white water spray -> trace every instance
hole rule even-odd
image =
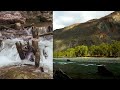
[[[13,65],[19,64],[22,63],[27,64],[31,64],[35,65],[35,63],[33,62],[28,61],[30,60],[23,60],[23,63],[22,60],[20,58],[18,53],[16,47],[15,43],[20,41],[22,44],[25,44],[26,42],[19,38],[15,38],[17,39],[9,39],[3,40],[2,44],[0,48],[1,48],[0,51],[0,67],[4,66]],[[45,72],[50,72],[48,71],[52,72],[53,70],[53,39],[47,40],[44,38],[40,37],[39,42],[40,54],[41,52],[40,59],[40,68],[41,66],[43,67]],[[46,54],[47,52],[48,57],[46,59],[45,56],[43,54],[43,50],[45,50]]]

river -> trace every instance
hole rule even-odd
[[[60,69],[70,77],[73,79],[112,79],[117,78],[115,79],[120,79],[120,58],[107,58],[101,57],[103,58],[97,57],[80,57],[76,58],[56,58],[52,59],[54,60],[54,71],[58,70]],[[113,73],[114,76],[110,77],[99,75],[100,74],[96,72],[98,72],[98,68],[99,66],[103,66],[108,70]]]

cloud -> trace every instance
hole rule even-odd
[[[113,12],[114,11],[53,11],[53,27],[54,31],[56,29],[62,28],[66,26],[68,26],[75,23],[82,23],[87,21],[91,19],[97,19],[104,16],[109,14]]]
[[[65,27],[65,25],[61,24],[53,23],[53,30]]]

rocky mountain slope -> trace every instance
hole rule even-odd
[[[98,45],[103,42],[107,43],[111,43],[113,40],[117,40],[120,41],[120,11],[116,11],[106,16],[99,19],[96,19],[90,20],[84,23],[80,23],[65,27],[60,29],[54,30],[54,51],[61,51],[66,49],[72,47],[79,45],[83,45],[82,44],[90,46],[91,45]]]

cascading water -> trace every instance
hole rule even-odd
[[[40,38],[39,46],[41,54],[40,66],[43,66],[45,69],[46,70],[54,71],[53,70],[53,39],[49,40],[44,40],[44,38]],[[43,54],[43,49],[47,54],[47,58],[45,58],[45,56]],[[48,68],[49,69],[47,69],[47,68]]]
[[[23,63],[26,64],[30,64],[35,65],[35,63],[30,61],[29,59],[28,61],[28,58],[24,60],[21,60],[17,51],[15,43],[20,41],[23,45],[24,44],[27,43],[20,38],[16,38],[14,39],[7,39],[2,41],[2,44],[0,48],[0,67],[4,66],[13,65],[17,65],[22,63],[23,65]],[[40,36],[39,41],[38,44],[39,42],[40,55],[41,53],[40,58],[40,67],[43,67],[45,72],[53,72],[53,39],[51,35],[51,38],[49,40],[43,37],[41,37]],[[45,59],[45,54],[44,56],[43,51],[47,54],[47,56]],[[50,37],[49,34],[48,37]],[[30,42],[31,44],[31,39]]]
[[[20,41],[22,40],[16,39],[11,39],[13,40],[7,39],[5,40],[2,41],[2,42],[0,54],[0,67],[3,66],[9,65],[13,65],[17,63],[20,63],[21,61],[19,57],[19,55],[16,48],[15,43],[15,42]]]

